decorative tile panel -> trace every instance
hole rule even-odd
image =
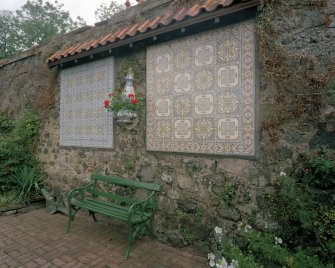
[[[67,146],[88,147],[105,148],[113,148],[113,121],[112,114],[107,112],[103,105],[103,101],[113,87],[114,83],[114,63],[113,58],[110,58],[62,70],[60,74],[61,80],[60,126],[60,146]]]
[[[246,21],[218,29],[149,47],[147,53],[147,151],[158,151],[196,153],[247,156],[253,156],[255,152],[255,54],[254,21]]]

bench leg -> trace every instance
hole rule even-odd
[[[72,212],[71,204],[70,206],[69,204],[68,211],[68,223],[66,228],[65,233],[68,233],[70,228],[71,223],[74,219],[74,214],[76,213]]]
[[[74,219],[76,212],[81,208],[76,209],[71,207],[73,206],[69,205],[68,208],[68,223],[66,228],[65,233],[68,233],[70,228],[71,223]]]
[[[91,211],[89,211],[89,215],[91,215],[95,223],[96,221],[97,223],[97,220],[95,216],[95,213]]]
[[[133,242],[134,238],[134,229],[132,225],[130,223],[129,225],[128,236],[128,240],[126,252],[124,256],[124,259],[127,260],[129,256],[131,246]]]

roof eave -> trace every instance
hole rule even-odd
[[[138,33],[134,36],[126,37],[125,39],[110,43],[106,45],[91,49],[86,51],[53,61],[48,62],[48,67],[51,68],[56,66],[62,64],[73,61],[77,61],[82,58],[95,54],[103,52],[110,51],[113,49],[121,47],[137,42],[180,29],[195,24],[204,22],[220,17],[252,8],[261,5],[261,0],[253,0],[245,2],[241,2],[237,4],[229,7],[220,8],[212,12],[208,12],[200,14],[195,17],[188,17],[180,21],[173,22],[173,23],[166,26],[161,26],[153,30],[148,31],[143,33]]]

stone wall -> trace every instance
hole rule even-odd
[[[77,148],[60,148],[59,143],[59,85],[57,71],[47,69],[45,61],[50,52],[58,49],[68,40],[77,41],[100,35],[108,29],[108,22],[103,23],[95,29],[87,29],[82,32],[72,33],[8,61],[0,67],[0,95],[1,111],[13,116],[26,107],[40,110],[43,118],[43,124],[36,153],[43,163],[48,176],[48,186],[65,193],[70,189],[88,181],[90,175],[95,169],[105,174],[116,174],[124,177],[159,183],[163,187],[158,199],[159,210],[155,223],[156,234],[159,239],[179,246],[188,243],[205,248],[213,226],[218,225],[232,231],[238,221],[251,221],[260,227],[268,220],[262,201],[262,196],[273,191],[273,184],[281,171],[288,173],[292,172],[298,160],[324,144],[335,150],[334,138],[335,126],[335,99],[334,90],[335,34],[334,3],[330,1],[292,0],[269,3],[259,15],[257,20],[259,72],[260,86],[257,99],[258,115],[258,156],[252,160],[218,156],[147,152],[145,148],[145,121],[142,116],[136,128],[129,130],[116,126],[116,149],[112,151]],[[138,51],[137,55],[145,61],[145,51]],[[116,67],[121,59],[116,57]],[[145,84],[138,86],[145,88]]]

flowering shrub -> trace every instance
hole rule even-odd
[[[217,268],[259,268],[276,267],[299,268],[310,268],[333,267],[329,265],[324,265],[314,256],[309,256],[300,247],[296,251],[292,251],[287,248],[282,238],[275,236],[272,230],[268,230],[263,232],[256,230],[247,224],[239,223],[238,236],[230,237],[225,233],[219,227],[215,227],[214,234],[215,241],[213,249],[213,253],[209,253],[208,256],[209,266]],[[239,241],[239,247],[237,241]]]
[[[298,167],[292,178],[282,170],[275,186],[275,194],[267,197],[264,201],[269,206],[269,211],[275,224],[265,224],[265,229],[261,231],[254,228],[250,225],[242,222],[238,223],[235,236],[228,236],[220,227],[215,227],[214,234],[215,242],[208,257],[210,267],[223,267],[256,268],[265,267],[308,268],[329,268],[334,267],[335,259],[335,226],[334,169],[335,165],[334,154],[321,151],[309,159],[305,159]]]
[[[104,100],[104,107],[109,110],[108,111],[116,113],[121,110],[136,111],[138,110],[139,106],[145,105],[144,104],[145,99],[141,96],[137,96],[133,93],[128,94],[128,98],[120,93],[109,93],[109,98]]]

